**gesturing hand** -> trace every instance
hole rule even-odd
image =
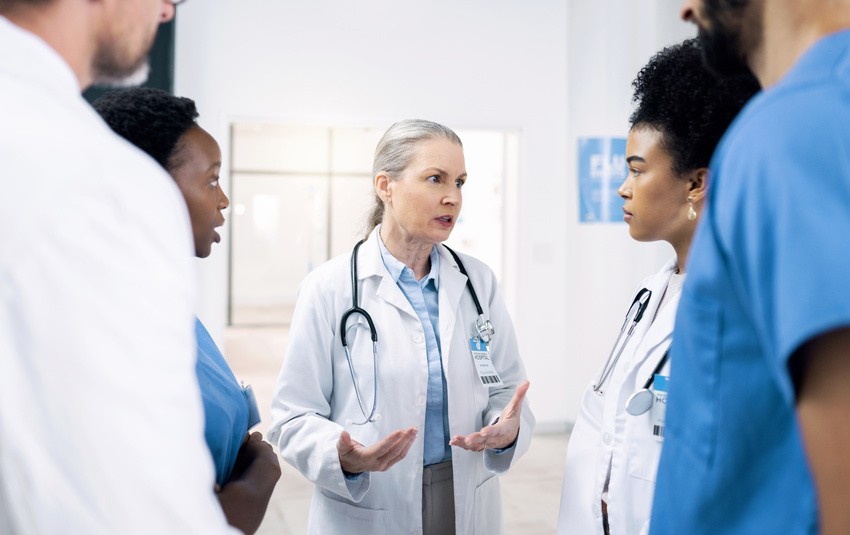
[[[508,447],[516,440],[519,430],[522,404],[527,391],[530,385],[529,381],[524,381],[517,388],[511,400],[504,408],[498,420],[495,424],[488,426],[477,432],[464,436],[456,436],[450,441],[451,445],[472,451],[481,451],[485,449],[496,449]]]
[[[352,473],[379,471],[385,471],[406,456],[417,435],[417,430],[414,426],[408,429],[398,430],[390,434],[379,442],[368,447],[352,439],[348,431],[342,431],[337,446],[341,466],[344,471]]]

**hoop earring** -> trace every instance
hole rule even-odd
[[[697,217],[697,213],[694,208],[693,203],[693,199],[689,196],[687,200],[688,200],[689,207],[688,210],[687,217],[689,221],[694,221]]]

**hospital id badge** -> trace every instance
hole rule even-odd
[[[488,348],[486,342],[477,337],[472,337],[470,340],[470,349],[477,373],[482,385],[486,387],[499,386],[503,384],[491,361]]]
[[[667,396],[669,377],[658,374],[654,374],[653,391],[653,402],[651,410],[652,433],[654,438],[659,441],[663,442],[666,428],[666,414]]]

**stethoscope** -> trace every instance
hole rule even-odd
[[[618,335],[598,379],[593,386],[593,391],[600,395],[604,395],[603,387],[613,371],[625,347],[628,343],[632,336],[635,328],[642,318],[648,306],[652,293],[648,288],[643,288],[638,292],[628,310]],[[625,332],[625,340],[622,339]],[[632,323],[629,325],[630,317]],[[625,330],[629,324],[628,331]]]
[[[377,332],[373,320],[368,312],[359,306],[359,300],[357,280],[357,257],[360,246],[364,243],[365,239],[358,242],[353,249],[350,262],[352,297],[352,306],[341,316],[340,327],[340,335],[356,396],[359,407],[364,417],[364,421],[355,423],[353,425],[362,425],[375,421],[374,417],[377,405],[377,359],[378,355],[377,342]],[[346,338],[346,326],[348,318],[357,314],[361,315],[366,321],[368,325],[372,342],[373,356],[373,401],[371,409],[367,414],[360,390]],[[475,326],[475,336],[486,343],[490,341],[495,331],[490,320],[485,318],[483,311],[468,274],[458,255],[450,248],[444,245],[454,259],[461,273],[467,277],[466,284],[478,313]]]
[[[654,396],[650,389],[654,382],[656,374],[659,373],[669,358],[669,348],[664,354],[644,384],[642,388],[630,396],[626,403],[626,411],[633,416],[637,416],[646,413],[652,407]]]

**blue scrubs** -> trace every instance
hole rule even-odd
[[[667,410],[667,430],[660,462],[651,526],[652,534],[816,534],[818,529],[817,500],[801,437],[789,360],[804,343],[832,329],[850,326],[850,116],[850,31],[827,36],[808,50],[784,79],[751,102],[726,135],[712,163],[712,182],[708,202],[688,260],[689,277],[680,302],[671,354],[671,379]]]
[[[211,336],[197,317],[195,323],[195,330],[197,346],[197,358],[196,369],[204,406],[205,420],[205,438],[215,464],[217,484],[223,485],[229,478],[239,450],[248,430],[248,406],[242,389]]]

